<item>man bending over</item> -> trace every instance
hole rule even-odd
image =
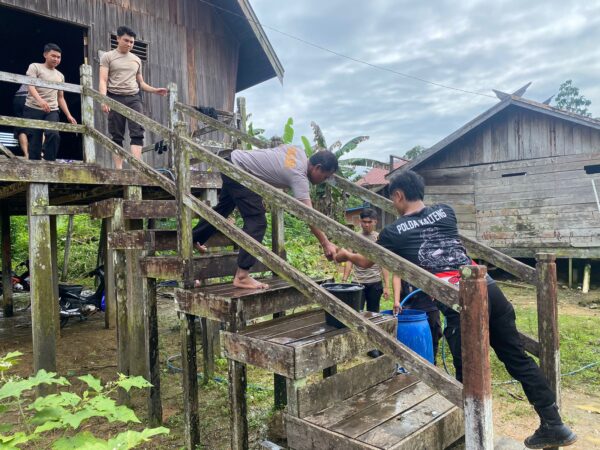
[[[310,184],[320,184],[335,173],[339,165],[334,154],[329,151],[320,151],[307,158],[303,150],[292,145],[283,145],[276,148],[246,151],[237,149],[231,153],[229,162],[277,188],[290,189],[294,198],[312,208],[310,197]],[[261,196],[221,173],[222,183],[218,203],[213,210],[227,218],[237,206],[244,221],[243,231],[261,243],[267,227],[264,204]],[[239,249],[238,266],[233,282],[233,286],[250,289],[266,289],[267,285],[256,280],[249,276],[250,268],[256,263],[256,259],[243,249]],[[217,229],[205,221],[200,221],[193,231],[193,240],[198,250],[202,252],[206,251],[204,244]],[[333,257],[336,248],[322,231],[309,224],[311,230],[323,248],[325,256],[329,259]]]

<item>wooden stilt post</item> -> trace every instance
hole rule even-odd
[[[82,91],[81,98],[82,124],[94,128],[94,108],[93,99]],[[87,163],[96,163],[95,146],[93,138],[86,133],[83,133],[83,161]],[[80,82],[82,86],[93,88],[92,73],[92,66],[84,64],[80,66]]]
[[[146,377],[152,386],[148,391],[148,414],[149,420],[152,426],[157,426],[162,424],[162,412],[160,374],[159,341],[156,284],[156,278],[143,278],[144,288],[144,319],[146,334],[147,373]],[[148,229],[155,229],[155,224],[154,219],[148,219]],[[154,255],[153,251],[147,255]]]
[[[143,306],[143,284],[139,262],[142,252],[138,250],[126,250],[127,284],[127,330],[130,359],[129,364],[129,375],[142,376],[147,375],[146,358],[143,357],[146,348]],[[142,190],[140,186],[127,186],[124,190],[124,200],[142,200]],[[143,229],[143,220],[129,220],[126,226],[128,230],[136,230]]]
[[[538,338],[540,346],[540,366],[551,388],[556,393],[557,403],[560,407],[560,358],[558,324],[557,274],[556,273],[556,258],[554,254],[546,253],[537,253],[536,258],[536,269],[538,278],[537,289],[538,331]]]
[[[587,263],[589,264],[585,264],[584,268],[583,277],[582,287],[582,291],[583,295],[588,293],[590,288],[591,270],[591,264]]]
[[[186,145],[179,139],[186,134],[186,124],[179,121],[179,116],[174,108],[178,93],[176,84],[169,84],[170,126],[176,131],[176,137],[171,141],[175,160],[174,165],[176,176],[176,199],[178,207],[178,251],[183,263],[183,286],[187,289],[193,288],[194,284],[193,273],[192,211],[184,204],[184,196],[191,194],[190,173],[190,160]],[[196,329],[195,316],[187,314],[181,314],[181,331],[184,407],[184,420],[186,449],[192,450],[199,446],[200,440],[198,401],[197,360],[196,347]]]
[[[573,285],[573,260],[572,258],[568,258],[568,285],[569,289],[571,289]]]
[[[229,396],[230,400],[231,416],[231,444],[230,448],[233,450],[247,450],[249,446],[248,435],[247,410],[247,400],[246,396],[247,388],[247,374],[246,365],[230,359],[228,359]],[[244,326],[244,324],[231,322],[227,327],[227,331],[234,333],[239,332]]]
[[[113,258],[116,313],[117,339],[117,368],[118,372],[126,375],[130,375],[130,351],[127,320],[128,316],[127,311],[127,273],[125,252],[121,250],[113,250]],[[111,220],[112,224],[112,231],[123,231],[125,228],[125,222],[123,212],[123,203],[122,199],[116,199],[113,217]],[[129,395],[125,390],[119,389],[119,401],[125,404],[129,403]]]
[[[10,317],[14,315],[13,304],[13,293],[11,276],[12,264],[11,241],[10,220],[10,216],[8,212],[6,203],[2,203],[2,210],[0,218],[1,222],[2,254],[2,270],[3,302],[3,311],[4,317]]]
[[[51,241],[52,278],[53,292],[56,299],[56,304],[58,305],[59,292],[58,285],[58,261],[57,238],[57,215],[50,215],[49,217]],[[60,324],[60,312],[57,306],[54,310],[54,316],[55,323]],[[57,338],[60,337],[60,326],[56,326],[55,330]]]
[[[203,364],[203,384],[206,384],[214,378],[215,368],[215,352],[213,335],[214,337],[214,330],[213,321],[203,317],[200,320],[202,328],[201,332],[202,338]]]
[[[286,260],[284,221],[284,210],[273,205],[271,205],[271,217],[272,239],[272,251],[282,258]],[[286,379],[282,376],[274,373],[274,405],[275,409],[283,409],[287,403],[287,398]],[[285,311],[274,314],[273,318],[281,317],[285,315]]]
[[[37,207],[49,205],[48,184],[31,183],[28,187],[27,195],[28,205],[29,238],[30,279],[33,353],[33,366],[34,372],[43,369],[50,371],[56,371],[56,329],[59,324],[55,321],[58,299],[54,297],[53,281],[50,219],[48,215],[33,215],[31,211]],[[44,393],[48,390],[42,388],[37,392]]]
[[[109,329],[117,327],[117,311],[115,262],[117,258],[117,251],[113,250],[108,244],[108,239],[105,241],[107,246],[106,250],[105,267],[105,328]],[[104,219],[106,222],[106,231],[107,235],[114,231],[123,231],[122,214],[119,219],[121,222],[117,223],[114,216]]]
[[[464,413],[465,411],[465,436],[466,450],[493,450],[494,446],[493,431],[491,383],[491,372],[489,354],[489,324],[487,283],[485,279],[487,271],[485,266],[466,266],[461,269],[461,278],[459,292],[459,299],[461,308],[461,316],[460,320],[462,343]]]
[[[63,262],[63,268],[61,274],[60,281],[67,282],[68,272],[68,268],[70,252],[71,243],[74,223],[74,216],[69,214],[67,234],[65,242]]]

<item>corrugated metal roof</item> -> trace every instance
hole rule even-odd
[[[367,174],[356,182],[356,184],[363,187],[385,185],[389,183],[385,176],[390,172],[386,169],[378,168],[374,167]],[[408,159],[394,162],[393,171],[409,163]]]

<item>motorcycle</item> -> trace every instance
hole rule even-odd
[[[25,260],[15,267],[17,269],[23,266],[26,270],[20,276],[14,271],[11,272],[11,278],[12,288],[13,292],[28,292],[30,289],[29,264],[29,260]],[[0,296],[3,292],[2,279],[2,273],[0,270]]]
[[[88,316],[104,309],[104,293],[105,289],[104,270],[103,264],[87,274],[88,277],[99,277],[99,283],[97,289],[91,295],[84,295],[82,285],[73,285],[59,284],[60,327],[64,327],[71,318],[77,317],[81,320],[85,320]]]

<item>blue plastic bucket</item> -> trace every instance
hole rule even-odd
[[[424,311],[416,310],[404,309],[401,314],[396,315],[398,321],[397,334],[397,339],[428,361],[434,363],[433,353],[432,336],[427,319],[427,315]],[[385,310],[380,313],[391,315],[394,313],[390,310]]]

